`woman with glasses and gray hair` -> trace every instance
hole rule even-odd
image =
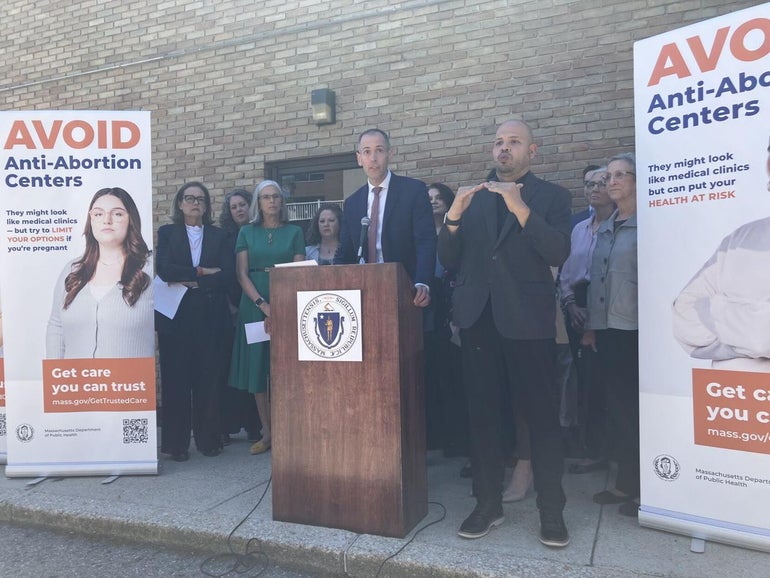
[[[185,286],[186,290],[173,319],[157,312],[156,317],[160,360],[162,416],[161,425],[161,451],[170,455],[174,461],[186,461],[189,457],[188,449],[192,430],[196,447],[203,455],[211,457],[218,455],[222,447],[219,408],[220,387],[224,381],[227,369],[226,344],[232,327],[228,304],[228,292],[232,285],[233,271],[232,249],[223,230],[212,224],[210,193],[201,182],[188,182],[179,189],[173,201],[173,223],[159,228],[156,263],[158,278],[167,283]]]
[[[277,264],[305,260],[305,243],[302,231],[299,227],[288,224],[287,210],[280,185],[274,181],[264,180],[256,187],[250,210],[250,224],[240,228],[236,242],[236,275],[242,290],[230,369],[229,386],[254,394],[262,426],[262,438],[250,447],[251,454],[258,454],[268,451],[271,446],[271,428],[268,386],[270,367],[270,354],[269,341],[247,343],[246,323],[265,322],[265,331],[269,333],[271,328],[271,317],[268,270]]]
[[[596,364],[601,366],[606,396],[609,433],[618,467],[615,488],[596,493],[593,498],[597,504],[620,504],[619,513],[635,517],[638,513],[640,489],[639,450],[639,417],[637,243],[636,190],[635,156],[631,152],[614,155],[608,162],[606,176],[607,193],[618,208],[596,230],[596,243],[592,257],[588,293],[588,314],[581,343],[592,348],[596,353]]]

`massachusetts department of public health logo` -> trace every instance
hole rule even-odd
[[[34,429],[30,424],[24,423],[17,426],[16,431],[16,436],[19,441],[24,442],[28,442],[32,440],[34,436]]]
[[[360,332],[358,315],[355,309],[347,299],[337,293],[325,293],[316,296],[309,301],[301,313],[299,321],[300,336],[307,347],[316,357],[330,359],[342,356],[352,348],[358,338]]]
[[[653,462],[655,472],[658,477],[666,481],[672,481],[678,478],[680,473],[680,465],[676,459],[669,455],[663,454],[656,457]]]

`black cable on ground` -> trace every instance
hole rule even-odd
[[[262,502],[271,484],[272,475],[267,481],[263,492],[255,505],[231,531],[227,538],[228,553],[215,555],[208,558],[201,563],[200,570],[204,575],[214,578],[222,578],[231,574],[242,575],[253,570],[258,571],[250,577],[255,578],[261,575],[269,566],[269,561],[267,555],[261,551],[261,541],[257,538],[250,538],[246,544],[245,553],[240,554],[235,551],[232,542],[233,535],[244,522],[249,518]],[[251,551],[252,544],[256,544],[256,550]]]
[[[440,502],[428,502],[429,505],[436,505],[440,507],[442,511],[441,517],[427,524],[415,531],[411,538],[394,553],[383,560],[378,569],[375,575],[375,578],[379,578],[380,573],[387,562],[395,557],[403,551],[423,530],[444,520],[446,516],[446,508]]]

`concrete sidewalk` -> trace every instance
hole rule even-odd
[[[770,555],[708,542],[703,555],[689,552],[690,538],[640,528],[635,520],[618,515],[616,506],[596,506],[590,496],[608,485],[607,472],[564,476],[568,502],[564,516],[572,538],[569,547],[557,550],[544,547],[538,540],[539,523],[533,495],[518,503],[505,505],[505,523],[480,540],[463,540],[456,535],[457,528],[476,503],[470,495],[470,480],[459,478],[462,458],[445,459],[436,451],[428,455],[430,512],[416,530],[446,514],[444,519],[419,532],[411,543],[384,564],[379,576],[429,576],[592,577],[620,578],[636,576],[698,577],[770,577]],[[0,479],[0,520],[12,523],[41,525],[96,536],[195,548],[216,553],[228,552],[227,536],[256,505],[270,478],[270,455],[249,456],[246,438],[236,437],[220,456],[210,459],[192,450],[189,462],[177,463],[162,458],[160,475],[124,477],[105,485],[102,478],[48,479],[32,486],[29,479]],[[375,575],[383,561],[403,547],[415,532],[403,540],[356,534],[346,531],[272,521],[271,494],[269,487],[264,499],[235,532],[230,546],[243,553],[249,540],[255,538],[273,563],[316,573],[367,577]]]

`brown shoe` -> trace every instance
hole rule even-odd
[[[269,441],[265,442],[264,440],[260,440],[253,444],[250,449],[250,453],[253,455],[264,453],[270,450],[271,446],[271,442]]]

